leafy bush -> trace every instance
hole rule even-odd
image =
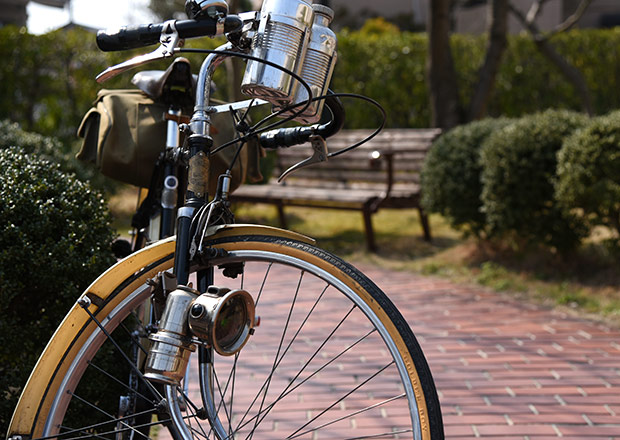
[[[480,149],[484,141],[489,135],[510,123],[509,119],[502,118],[498,119],[486,119],[457,127],[440,136],[434,143],[426,158],[422,172],[422,186],[423,190],[422,203],[429,212],[439,213],[446,217],[453,227],[462,229],[467,233],[472,233],[479,237],[486,235],[487,226],[485,216],[482,210],[481,196],[482,188],[480,177],[482,170],[480,163]]]
[[[483,189],[482,200],[490,230],[493,235],[511,239],[518,246],[542,244],[562,251],[571,249],[579,243],[580,238],[585,231],[574,216],[556,202],[554,187],[557,163],[557,153],[561,148],[563,140],[576,129],[586,125],[588,119],[583,115],[574,112],[549,110],[545,112],[524,117],[489,136],[482,148],[481,156]]]
[[[151,50],[147,48],[117,52],[102,52],[97,48],[94,33],[78,28],[68,30],[64,29],[41,35],[28,34],[24,29],[13,26],[0,27],[0,58],[4,59],[0,67],[0,97],[0,118],[18,122],[24,129],[59,138],[69,150],[74,150],[70,143],[75,141],[78,125],[96,97],[97,91],[102,88],[134,88],[130,81],[135,71],[130,71],[108,81],[102,86],[95,81],[95,76],[107,67]],[[188,42],[187,47],[215,48],[220,40],[207,38]],[[151,63],[142,70],[165,69],[170,65],[169,59]],[[216,73],[216,81],[220,90],[226,92],[226,85],[224,68]],[[192,62],[193,70],[197,72],[204,55],[184,54]]]
[[[0,282],[0,392],[3,397],[0,401],[0,426],[6,429],[22,387],[48,339],[83,289],[113,262],[109,244],[113,238],[106,206],[100,194],[93,191],[88,185],[61,171],[59,166],[26,154],[21,148],[0,148]],[[49,146],[54,145],[54,141],[44,140]]]
[[[82,168],[78,166],[76,161],[69,152],[66,151],[66,147],[58,140],[54,138],[35,133],[23,131],[18,124],[5,120],[0,122],[0,149],[5,149],[17,146],[23,149],[25,154],[33,154],[42,159],[59,164],[63,171],[68,172],[78,173],[82,172]]]
[[[388,111],[388,127],[428,127],[430,122],[425,69],[428,43],[426,34],[405,32],[370,35],[359,32],[342,31],[338,35],[338,48],[339,58],[332,82],[333,90],[366,94],[381,103]],[[551,108],[562,108],[581,111],[581,103],[573,87],[539,51],[528,35],[510,35],[508,39],[508,47],[498,72],[494,89],[488,108],[489,116],[518,117]],[[556,35],[551,39],[558,52],[581,71],[592,96],[594,109],[597,114],[604,114],[620,106],[620,55],[620,27],[613,29],[580,29]],[[484,59],[487,36],[452,35],[451,42],[461,101],[465,109],[478,81],[478,71]],[[377,117],[374,111],[365,104],[347,101],[347,128],[368,128],[376,125]]]
[[[424,34],[386,32],[382,33],[351,32],[343,31],[338,34],[338,60],[330,87],[337,92],[357,93],[368,96],[376,100],[386,109],[388,116],[387,123],[389,127],[428,127],[430,119],[428,91],[426,84],[425,64],[427,39]],[[362,101],[343,99],[347,111],[346,128],[367,128],[376,127],[381,119],[379,112],[373,107]]]
[[[590,125],[583,129],[576,132],[566,140],[558,156],[558,180],[556,186],[557,198],[567,209],[580,208],[591,225],[603,225],[613,229],[617,232],[616,241],[620,235],[620,110],[605,116],[594,119]]]
[[[0,29],[0,56],[4,61],[0,66],[0,118],[18,122],[28,130],[55,136],[64,141],[74,138],[79,121],[94,99],[99,88],[93,77],[107,67],[146,50],[103,53],[96,48],[94,34],[78,29],[64,30],[38,36],[31,35],[18,28],[6,26]],[[425,33],[393,32],[378,21],[371,21],[367,30],[353,32],[344,30],[338,34],[338,61],[332,82],[332,89],[339,92],[361,93],[377,100],[387,109],[389,127],[428,127],[430,122],[429,103],[425,69],[428,41]],[[580,102],[573,88],[547,59],[540,54],[528,36],[509,36],[509,44],[498,73],[493,94],[488,106],[490,116],[518,117],[530,113],[560,106],[567,109],[580,110]],[[610,29],[580,29],[554,36],[552,41],[558,52],[581,71],[591,92],[596,114],[604,114],[620,106],[620,55],[620,28]],[[451,40],[462,106],[467,108],[485,54],[486,36],[454,35]],[[376,111],[363,102],[344,100],[348,108],[347,128],[366,128],[376,126],[379,117]],[[106,88],[130,87],[131,71],[105,83]],[[187,42],[188,46],[214,48],[219,44],[217,39],[195,39]],[[215,81],[221,94],[229,91],[225,71],[218,69]],[[182,54],[191,59],[194,73],[202,61],[202,55]],[[168,61],[149,64],[148,69],[166,68]]]

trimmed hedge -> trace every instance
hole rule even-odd
[[[343,32],[339,33],[339,59],[332,82],[332,89],[364,94],[379,101],[388,111],[388,127],[428,127],[430,119],[425,72],[428,41],[426,34],[405,32],[398,34],[365,35],[361,32]],[[572,86],[560,73],[536,48],[529,36],[511,34],[508,38],[508,46],[498,73],[492,96],[488,106],[488,116],[518,117],[552,108],[559,108],[581,111],[581,104]],[[620,27],[612,29],[588,29],[574,30],[554,36],[551,41],[559,53],[582,72],[591,93],[595,114],[604,114],[620,107]],[[477,72],[484,61],[486,36],[452,35],[452,50],[458,81],[461,102],[466,109],[478,78]],[[350,103],[354,108],[348,111],[347,127],[354,128],[372,127],[378,117],[363,104]]]
[[[4,120],[0,120],[0,149],[5,149],[18,146],[23,150],[25,154],[32,154],[40,158],[59,165],[62,172],[74,173],[82,180],[87,180],[94,177],[92,171],[82,166],[67,149],[65,145],[57,139],[39,134],[25,131],[20,128],[19,124]]]
[[[439,213],[446,217],[452,226],[479,237],[488,236],[488,229],[485,215],[482,208],[481,195],[482,189],[481,178],[480,149],[486,138],[494,132],[506,126],[512,120],[505,118],[487,119],[454,128],[441,136],[434,143],[426,158],[422,172],[422,202],[424,207],[431,212]]]
[[[556,179],[557,155],[565,138],[577,129],[585,126],[588,121],[586,116],[574,112],[550,110],[545,112],[524,117],[489,136],[482,148],[481,155],[483,192],[482,200],[489,227],[493,235],[512,240],[518,245],[544,245],[556,248],[562,251],[575,247],[586,231],[575,217],[556,201],[554,185]]]
[[[7,26],[0,29],[0,55],[5,62],[0,67],[0,95],[4,97],[0,104],[0,118],[16,121],[29,130],[58,137],[62,140],[74,139],[77,126],[83,114],[89,108],[99,86],[94,81],[95,75],[106,67],[145,51],[103,53],[96,49],[93,34],[77,29],[36,36],[30,35],[15,27]],[[339,59],[332,82],[334,91],[361,93],[379,101],[388,110],[388,127],[428,127],[430,119],[425,69],[428,43],[426,34],[405,32],[344,32],[339,33]],[[516,117],[550,108],[580,109],[580,103],[572,87],[552,65],[540,54],[527,36],[516,35],[508,37],[508,47],[499,70],[492,98],[488,105],[489,115]],[[603,114],[620,107],[620,28],[602,30],[592,29],[575,30],[554,36],[552,42],[562,56],[581,70],[592,94],[595,112]],[[476,83],[478,70],[483,61],[486,41],[486,36],[453,35],[452,45],[462,104],[466,108]],[[348,111],[347,128],[366,128],[376,126],[379,117],[373,108],[364,103],[346,100]],[[106,88],[130,87],[131,71],[105,84]],[[218,44],[217,40],[201,39],[187,42],[190,46],[213,48]],[[221,96],[227,89],[224,71],[218,71],[216,80]],[[195,73],[203,57],[189,54]],[[167,61],[149,64],[145,69],[166,68]]]
[[[81,29],[59,30],[41,35],[28,34],[25,29],[9,25],[0,28],[0,57],[4,60],[0,67],[0,97],[0,118],[18,122],[25,130],[56,137],[62,141],[66,152],[75,151],[76,132],[82,117],[91,106],[99,89],[132,88],[131,77],[139,70],[131,70],[100,85],[95,80],[96,75],[109,66],[114,65],[150,50],[146,48],[116,52],[102,52],[96,47],[95,34]],[[222,43],[220,39],[205,39],[189,41],[186,46],[213,49]],[[227,90],[225,69],[219,69],[215,78],[220,90],[218,97]],[[171,64],[169,60],[150,62],[140,70],[165,69]],[[196,73],[205,56],[190,54],[183,54],[192,62],[193,69]]]
[[[109,224],[109,217],[106,205],[101,195],[73,176],[63,173],[59,166],[25,153],[23,149],[3,147],[0,151],[0,272],[0,385],[0,427],[6,429],[22,388],[43,348],[62,319],[83,290],[114,261],[110,248],[114,233]],[[0,437],[7,434],[0,431]]]
[[[556,184],[556,196],[559,202],[567,209],[580,208],[590,226],[602,225],[610,228],[616,232],[616,240],[620,245],[620,110],[608,115],[594,119],[587,127],[576,132],[566,140],[558,156],[558,180]]]

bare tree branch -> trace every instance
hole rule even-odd
[[[583,109],[590,115],[594,114],[590,94],[585,81],[580,71],[565,60],[555,49],[546,36],[542,34],[536,24],[528,21],[526,16],[510,2],[508,6],[510,10],[528,31],[532,36],[535,43],[543,55],[547,57],[559,70],[566,79],[572,84],[581,100]]]
[[[573,27],[580,19],[589,6],[593,0],[582,0],[578,6],[575,12],[570,16],[562,23],[557,26],[552,32],[553,35],[562,32],[566,31]]]
[[[531,6],[526,17],[526,20],[530,23],[531,23],[535,22],[539,15],[542,10],[542,8],[546,2],[548,0],[536,0]]]

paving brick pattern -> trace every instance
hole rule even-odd
[[[529,304],[474,286],[456,285],[447,281],[419,276],[403,272],[390,272],[369,267],[361,267],[390,297],[410,323],[429,361],[439,391],[447,438],[522,439],[536,440],[559,439],[620,439],[620,331],[587,320],[574,318],[560,312]]]
[[[574,318],[559,312],[519,301],[475,286],[456,285],[444,280],[360,265],[361,270],[376,282],[399,308],[413,329],[429,361],[439,392],[447,439],[514,439],[535,440],[620,439],[620,331],[587,320]],[[326,322],[337,319],[337,308],[322,310],[322,319]],[[166,436],[162,430],[160,440]]]

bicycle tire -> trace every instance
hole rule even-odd
[[[309,295],[297,286],[290,308],[284,307],[278,298],[266,299],[270,293],[266,293],[256,311],[264,321],[238,356],[217,361],[221,379],[228,377],[226,385],[219,387],[218,420],[237,439],[243,431],[238,417],[249,417],[251,427],[242,433],[248,438],[279,438],[274,429],[280,429],[293,438],[347,438],[415,438],[435,440],[444,439],[440,407],[431,374],[421,349],[403,317],[380,289],[351,265],[289,233],[261,227],[233,228],[222,230],[210,238],[208,245],[226,251],[224,256],[213,260],[213,266],[225,267],[242,262],[246,268],[238,283],[257,297],[264,293],[256,287],[269,281],[269,292],[285,291],[289,271],[296,271],[291,283],[311,288]],[[90,361],[106,339],[95,322],[76,305],[50,342],[25,389],[13,419],[9,432],[33,438],[82,438],[93,435],[93,427],[87,423],[84,430],[63,431],[60,426],[68,405],[76,403],[76,397],[72,395],[85,369],[92,368]],[[110,331],[127,316],[136,305],[149,298],[143,286],[147,279],[171,267],[174,254],[174,240],[168,239],[149,247],[118,264],[100,277],[85,293],[96,301],[88,309]],[[223,437],[222,432],[213,433],[211,427],[199,425],[198,409],[192,400],[169,387],[168,394],[173,419],[185,424],[179,430],[195,437]],[[245,415],[232,415],[232,397],[227,395],[232,375],[237,381],[241,377],[260,376],[256,386],[262,385]],[[282,317],[289,317],[278,348],[265,344],[260,338],[271,334],[269,327],[283,323]],[[246,350],[255,350],[259,348],[266,354],[277,352],[266,364],[252,358],[252,365],[242,365]],[[118,428],[97,433],[96,438],[118,438],[118,432],[140,434],[127,427],[125,421],[115,422]],[[259,265],[276,275],[274,281],[259,277],[252,280],[249,269],[253,265]],[[320,328],[324,323],[329,336],[314,342],[309,321]],[[295,303],[312,302],[310,295],[319,298],[306,316],[298,314]],[[316,360],[343,344],[347,346],[326,363],[315,364]],[[324,394],[303,394],[295,388],[290,392],[285,380],[299,388],[327,390]],[[322,321],[321,316],[338,309],[339,325]],[[324,296],[305,277],[314,277],[322,283]],[[382,350],[392,356],[387,364],[376,354]],[[288,369],[298,364],[306,363],[296,374]],[[342,298],[351,306],[348,310],[339,308]],[[306,367],[312,364],[316,370],[307,378]],[[299,396],[314,397],[311,401],[298,403]],[[284,311],[272,319],[265,312],[275,313],[280,308]],[[357,326],[349,331],[341,330],[344,324]],[[284,359],[293,343],[302,346],[293,348],[289,357]],[[285,341],[297,327],[287,348]],[[401,393],[392,395],[396,382]],[[371,330],[364,336],[358,332],[362,328]],[[235,397],[235,406],[246,397]],[[379,373],[369,373],[369,367],[376,368]],[[307,344],[314,352],[304,349]],[[276,398],[269,388],[274,387]],[[316,406],[325,403],[323,410]]]

